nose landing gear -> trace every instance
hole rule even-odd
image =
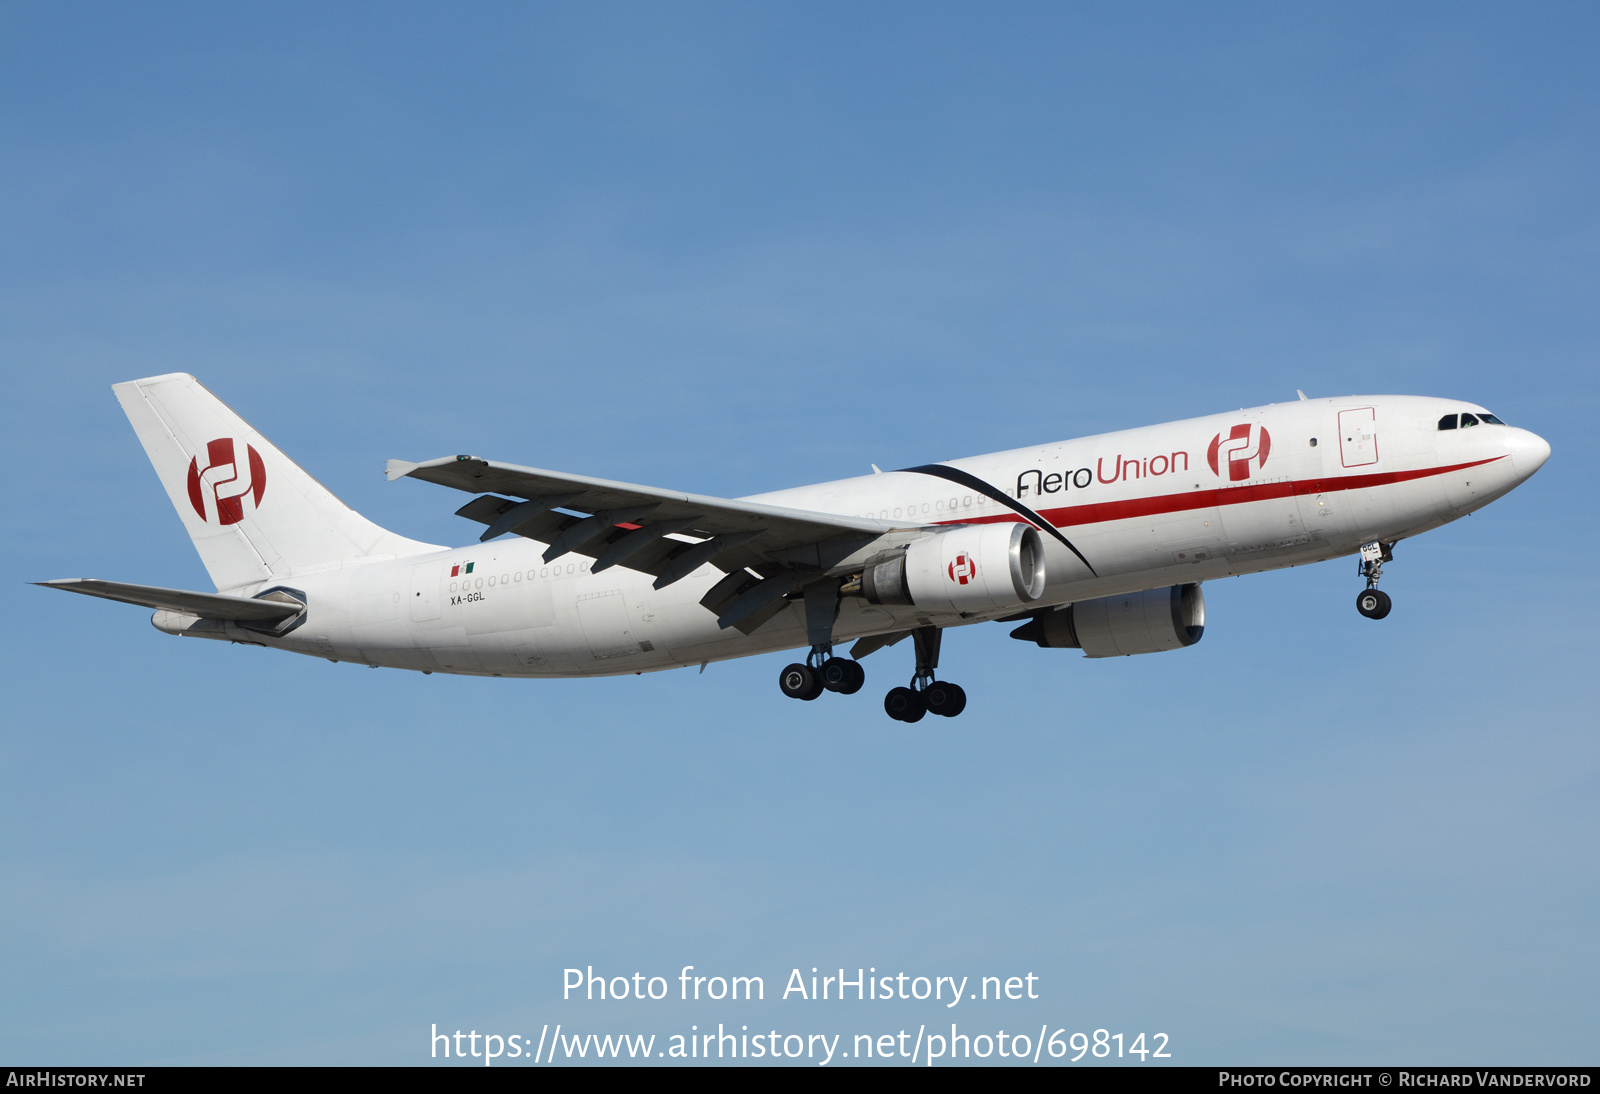
[[[1366,580],[1368,587],[1358,594],[1356,603],[1358,612],[1363,616],[1375,620],[1384,618],[1391,612],[1392,600],[1388,595],[1377,588],[1383,564],[1393,560],[1393,543],[1384,543],[1375,541],[1362,546],[1359,572]]]
[[[966,694],[959,685],[935,679],[941,641],[941,630],[927,625],[913,632],[916,655],[916,670],[910,687],[895,687],[885,696],[885,712],[893,719],[909,723],[919,721],[927,712],[949,718],[959,715],[966,706]]]

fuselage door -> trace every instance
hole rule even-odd
[[[411,586],[409,598],[411,615],[413,623],[440,619],[442,599],[442,563],[434,562],[412,567]]]
[[[1379,459],[1378,441],[1376,435],[1375,408],[1368,407],[1340,411],[1338,416],[1340,449],[1342,466],[1348,468],[1376,464]]]
[[[639,652],[639,647],[632,636],[626,598],[619,589],[580,595],[577,601],[579,622],[594,659],[601,660]]]

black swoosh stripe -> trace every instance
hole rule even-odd
[[[1097,572],[1080,551],[1049,521],[987,482],[969,473],[946,465],[929,464],[899,470],[904,472],[925,474],[952,482],[981,493],[1013,510],[1041,530],[1050,534],[1068,548],[1098,578]]]

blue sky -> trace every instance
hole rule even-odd
[[[563,967],[674,975],[683,964],[783,981],[794,966],[1041,976],[1041,998],[966,1013],[974,1027],[1167,1032],[1177,1063],[1593,1063],[1600,1001],[1600,746],[1596,740],[1594,516],[1599,312],[1600,20],[1590,6],[1059,6],[145,5],[0,6],[0,365],[4,370],[5,707],[0,794],[0,1056],[29,1063],[422,1062],[429,1025],[537,1035],[541,1026],[666,1034],[723,1022],[850,1035],[949,1020],[920,1003],[836,1008],[562,1003]],[[108,389],[111,382],[175,369],[193,372],[346,501],[389,528],[438,543],[469,541],[446,490],[381,477],[382,460],[458,452],[729,496],[1314,394],[1407,392],[1468,398],[1552,441],[1546,469],[1482,513],[1402,545],[1384,580],[1397,608],[1380,626],[1356,616],[1352,562],[1209,584],[1206,639],[1190,651],[1092,664],[980,626],[946,636],[944,669],[972,698],[960,720],[905,727],[884,719],[877,696],[911,669],[903,648],[872,654],[860,696],[797,705],[774,686],[782,655],[631,679],[529,682],[423,677],[166,637],[139,610],[36,590],[26,581],[80,575],[204,589],[205,574]]]

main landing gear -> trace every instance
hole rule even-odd
[[[1375,542],[1362,545],[1359,573],[1366,579],[1367,587],[1358,594],[1356,603],[1358,612],[1363,616],[1372,619],[1383,619],[1390,613],[1392,606],[1391,598],[1377,588],[1383,564],[1393,560],[1393,543]]]
[[[848,695],[861,690],[866,674],[857,660],[832,655],[832,627],[837,616],[840,580],[830,579],[808,585],[802,590],[810,651],[805,662],[786,665],[780,674],[779,685],[785,696],[806,701],[816,700],[825,690]],[[916,668],[910,687],[891,688],[883,703],[890,718],[909,723],[919,721],[927,712],[950,718],[960,714],[967,704],[964,690],[957,685],[934,679],[939,657],[941,630],[935,626],[925,626],[912,631],[916,655]]]
[[[942,633],[937,627],[927,626],[912,632],[916,651],[916,670],[910,686],[891,688],[884,700],[885,711],[893,719],[909,723],[917,722],[929,713],[954,718],[963,711],[967,702],[966,694],[959,685],[935,679]],[[815,700],[826,690],[851,695],[864,686],[865,674],[858,660],[832,656],[830,644],[813,646],[806,662],[787,665],[780,673],[780,689],[789,697],[806,701]]]
[[[780,673],[780,688],[786,696],[807,701],[814,700],[826,690],[844,694],[853,694],[864,685],[865,673],[859,662],[851,659],[831,656],[831,647],[822,646],[813,649],[806,662],[787,665]]]
[[[963,712],[967,701],[965,692],[959,685],[935,679],[941,641],[941,630],[927,625],[913,632],[916,655],[916,669],[910,687],[895,687],[887,693],[884,703],[886,713],[893,719],[909,723],[917,722],[927,713],[953,718]]]
[[[808,701],[816,699],[825,690],[852,695],[864,685],[865,674],[857,660],[832,656],[832,628],[839,609],[839,579],[832,579],[814,583],[803,590],[807,630],[811,648],[805,663],[792,663],[780,672],[780,689],[789,697]]]

